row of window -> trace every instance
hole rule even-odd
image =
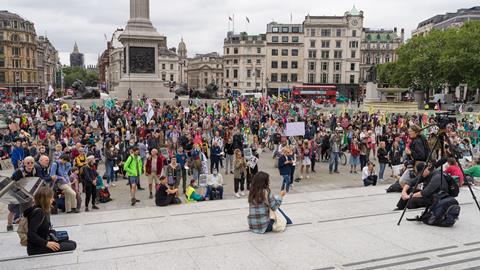
[[[311,61],[309,62],[308,63],[308,70],[311,71],[315,71],[316,69],[316,62]],[[320,65],[321,70],[323,71],[327,71],[329,67],[329,62],[321,62]],[[340,62],[334,62],[333,65],[333,70],[336,71],[340,71],[342,63]],[[355,71],[356,69],[356,63],[350,63],[350,71]]]
[[[162,77],[162,81],[166,81],[166,74],[162,74],[161,77]],[[168,81],[174,81],[174,74],[170,74],[170,80]]]
[[[289,38],[288,36],[282,36],[281,38],[281,42],[284,43],[288,43],[290,39]],[[272,36],[271,41],[273,43],[278,43],[279,41],[279,36]],[[297,36],[292,36],[291,41],[293,43],[298,43],[299,41],[299,37]]]
[[[164,63],[162,63],[162,70],[165,70],[166,68],[166,64]],[[170,64],[170,70],[174,70],[174,64]]]
[[[232,83],[233,87],[238,87],[238,82],[234,82]],[[251,82],[248,82],[246,83],[247,87],[251,87]],[[257,81],[256,86],[257,88],[261,86],[262,85],[258,82]],[[227,88],[231,86],[229,82],[226,82],[226,86]]]
[[[233,59],[233,63],[234,65],[238,65],[239,60],[237,59]],[[261,59],[256,59],[256,64],[259,65],[261,64]],[[247,59],[247,64],[252,64],[252,59]],[[226,60],[226,65],[229,65],[230,64],[230,60]]]
[[[0,20],[0,28],[7,27],[14,27],[12,28],[17,29],[33,31],[34,29],[33,25],[29,24],[25,22],[21,22],[14,20]]]
[[[330,48],[331,41],[329,40],[322,40],[320,41],[321,45],[321,48]],[[352,48],[358,48],[359,44],[359,42],[357,41],[350,41],[349,43],[349,47]],[[317,46],[317,40],[310,40],[310,48],[316,48]],[[342,41],[340,40],[335,40],[335,48],[341,48],[342,44]]]
[[[287,49],[282,49],[281,51],[281,55],[284,56],[288,56],[289,54],[289,50]],[[299,50],[297,49],[292,49],[291,52],[291,56],[298,56],[299,52]],[[278,56],[279,54],[279,50],[277,49],[272,49],[271,54],[273,56]]]
[[[335,36],[336,37],[340,37],[345,35],[345,29],[338,28],[336,29],[320,29],[320,31],[316,31],[319,29],[313,28],[306,30],[308,36],[316,37],[319,33],[321,37],[331,37]],[[357,30],[351,30],[351,35],[352,37],[356,37],[357,35]]]
[[[11,62],[11,68],[35,68],[35,60],[30,60],[28,59],[24,61],[22,61],[19,59],[12,59]],[[5,67],[6,67],[5,58],[1,57],[0,58],[0,68]]]
[[[333,59],[342,59],[343,57],[343,51],[341,50],[334,50],[333,53]],[[329,59],[330,57],[330,50],[321,50],[321,59]],[[317,58],[317,50],[309,50],[308,53],[308,58],[315,59],[313,58]],[[351,52],[350,50],[350,58],[356,58],[356,50],[352,50]]]
[[[298,67],[298,62],[296,61],[291,61],[290,69],[297,69]],[[287,69],[289,68],[288,63],[288,61],[281,61],[281,68],[283,69]],[[278,61],[271,61],[271,68],[273,69],[277,69],[278,67]]]
[[[282,34],[283,33],[288,33],[289,31],[289,27],[272,27],[272,32],[275,33],[279,33],[281,29]],[[300,27],[291,27],[291,32],[294,33],[299,33],[300,31]]]
[[[308,74],[308,83],[312,84],[317,83],[333,83],[337,84],[341,83],[341,74],[333,74],[331,82],[329,79],[329,74],[327,73],[321,73],[318,81],[317,78],[316,74]],[[350,74],[349,81],[352,84],[356,83],[355,82],[355,76],[353,73],[351,76]]]
[[[18,73],[20,82],[27,83],[35,83],[35,73],[26,72],[26,78],[24,78],[23,74],[22,73]],[[6,83],[6,72],[2,71],[0,71],[0,83]],[[15,78],[16,76],[12,71],[12,78]],[[26,80],[25,82],[24,79]]]
[[[280,75],[280,82],[297,82],[298,80],[298,75],[295,73],[290,74],[290,78],[289,79],[289,74],[283,73],[281,74]],[[272,73],[270,82],[278,82],[279,80],[279,74],[275,73]]]
[[[255,69],[255,74],[254,74],[256,78],[260,78],[261,76],[261,70],[259,69]],[[238,78],[238,69],[233,69],[233,77],[234,79]],[[247,78],[251,78],[253,74],[251,69],[247,69]],[[228,69],[226,69],[225,73],[225,77],[228,78],[230,78],[230,70]]]
[[[376,65],[381,63],[381,56],[379,55],[375,55],[373,57]],[[373,64],[372,62],[372,58],[369,53],[366,57],[366,64]],[[391,61],[391,56],[387,54],[384,58],[384,63],[387,63]]]
[[[233,48],[233,54],[238,54],[239,52],[238,48]],[[230,48],[228,47],[226,48],[225,49],[225,54],[228,54],[226,55],[230,54]],[[261,49],[262,48],[258,47],[255,49],[257,50],[257,54],[261,54]]]
[[[381,43],[377,43],[376,45],[368,43],[366,45],[367,50],[368,49],[374,49],[372,48],[380,49],[381,47]],[[390,49],[390,44],[386,43],[384,46],[384,49]]]

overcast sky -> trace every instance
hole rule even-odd
[[[375,28],[404,28],[408,38],[419,22],[437,14],[455,11],[460,8],[469,8],[479,4],[478,0],[361,0],[354,1],[346,0],[325,1],[313,0],[280,1],[274,0],[181,0],[175,1],[159,0],[150,0],[151,19],[158,32],[167,36],[168,47],[177,47],[182,35],[186,43],[189,57],[197,53],[222,52],[222,43],[228,29],[228,17],[235,14],[235,32],[246,31],[253,34],[264,33],[266,29],[266,24],[274,20],[280,23],[288,23],[292,13],[293,23],[301,23],[306,15],[342,15],[354,5],[360,10],[364,10],[364,27]],[[76,40],[80,50],[85,54],[87,64],[96,64],[98,56],[106,47],[105,33],[109,39],[115,29],[124,27],[129,17],[129,0],[0,0],[2,4],[0,8],[16,13],[29,20],[35,24],[37,35],[47,35],[59,52],[62,64],[69,64],[69,54],[73,49],[73,45]],[[246,24],[246,15],[250,20],[250,24]]]

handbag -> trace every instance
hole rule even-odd
[[[58,243],[59,242],[67,241],[69,240],[69,236],[67,231],[56,231],[52,229],[51,228],[48,238],[49,241],[53,241]]]
[[[272,226],[272,231],[275,232],[282,232],[286,229],[286,225],[287,225],[286,221],[282,214],[279,213],[278,209],[274,211],[274,210],[271,209],[269,202],[269,197],[268,195],[266,199],[266,203],[269,209],[269,218],[272,220],[274,220],[274,222]]]

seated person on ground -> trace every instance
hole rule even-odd
[[[35,205],[32,207],[25,210],[24,215],[28,220],[27,243],[27,251],[28,255],[34,255],[48,253],[68,251],[76,249],[76,243],[70,240],[58,241],[54,241],[50,240],[50,235],[52,226],[50,220],[50,213],[51,205],[54,200],[53,195],[53,191],[50,187],[43,186],[35,193],[34,197]]]
[[[195,189],[196,187],[196,181],[197,180],[193,179],[190,182],[190,184],[187,188],[186,194],[187,198],[187,201],[191,202],[192,201],[204,201],[205,199],[204,197],[197,193]]]
[[[375,172],[375,165],[373,162],[369,161],[366,166],[362,169],[362,179],[365,187],[366,186],[372,185],[374,186],[376,185],[378,177]]]
[[[108,187],[106,186],[105,185],[102,177],[98,175],[97,177],[96,192],[97,192],[96,196],[101,204],[102,203],[106,203],[113,200],[110,197],[110,193]]]
[[[168,186],[167,176],[161,176],[159,180],[160,180],[160,184],[156,186],[155,202],[157,206],[167,206],[171,204],[179,204],[180,200],[176,197],[177,191],[178,193],[178,188],[173,188]]]
[[[212,193],[217,193],[219,197],[215,197],[215,199],[223,199],[223,177],[222,175],[218,173],[216,169],[215,169],[211,172],[214,174],[209,175],[207,179],[207,183],[206,196],[205,194],[206,199],[210,199],[210,200],[214,197]]]
[[[445,173],[446,173],[452,176],[456,176],[459,177],[459,186],[462,186],[463,184],[463,176],[462,172],[455,159],[453,158],[448,158],[447,163],[448,161],[449,166],[445,169]]]
[[[480,159],[479,159],[472,165],[474,166],[468,167],[470,168],[464,170],[465,175],[468,175],[472,177],[480,177]]]
[[[397,205],[397,209],[404,209],[407,205],[407,201],[408,201],[411,190],[415,185],[418,178],[419,178],[418,182],[423,184],[423,190],[415,190],[413,196],[408,205],[408,209],[412,209],[430,206],[433,202],[433,196],[440,191],[444,191],[448,194],[448,184],[445,177],[441,177],[442,171],[436,170],[432,165],[427,166],[423,163],[416,164],[417,177],[416,177],[410,181],[406,181],[400,180],[400,184],[403,188],[401,197]],[[423,174],[419,174],[423,171]],[[425,170],[423,170],[425,166]]]

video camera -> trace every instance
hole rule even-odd
[[[456,116],[455,118],[455,113],[451,112],[446,112],[442,113],[436,113],[435,120],[435,121],[440,129],[446,129],[448,124],[452,124],[456,125],[457,121]]]

